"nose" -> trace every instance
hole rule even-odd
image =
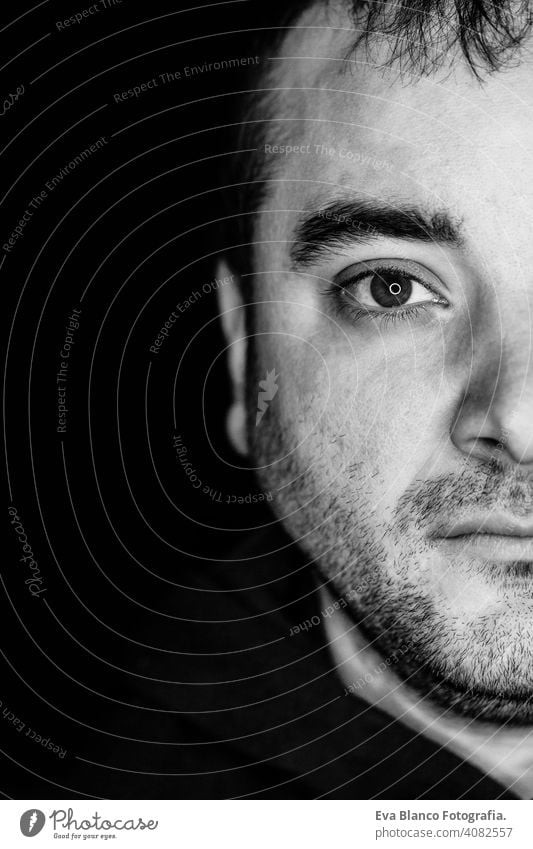
[[[497,344],[487,343],[472,362],[472,367],[452,431],[452,440],[456,447],[471,458],[486,460],[497,459],[505,465],[533,467],[533,340],[529,333],[527,338],[522,338],[520,345],[516,339],[510,344]]]

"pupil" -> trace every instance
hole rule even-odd
[[[383,307],[396,307],[404,305],[408,300],[412,291],[412,284],[409,279],[401,276],[394,270],[382,270],[373,274],[370,285],[370,291],[376,302]]]

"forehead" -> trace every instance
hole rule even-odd
[[[446,207],[476,230],[480,204],[490,204],[491,215],[486,216],[485,226],[515,227],[517,206],[530,217],[533,205],[533,65],[529,54],[508,70],[487,76],[480,83],[458,55],[451,66],[424,77],[402,72],[394,65],[385,68],[386,48],[376,41],[369,55],[365,50],[350,51],[355,35],[350,17],[314,8],[301,18],[296,29],[289,34],[273,62],[273,84],[279,90],[272,102],[267,145],[258,151],[273,178],[267,205],[274,209],[302,210],[336,193],[357,191],[371,199],[412,202],[431,207]],[[264,220],[264,226],[277,231],[287,226],[287,220]]]

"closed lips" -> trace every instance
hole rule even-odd
[[[463,520],[456,522],[451,526],[450,530],[442,535],[447,538],[453,538],[475,534],[482,535],[489,535],[517,537],[533,537],[533,519],[527,522],[519,521],[513,517],[497,517],[491,515],[484,518],[473,520]]]

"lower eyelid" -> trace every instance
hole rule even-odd
[[[360,321],[368,320],[377,321],[385,324],[403,320],[408,321],[413,321],[422,313],[427,311],[428,304],[420,303],[407,308],[386,310],[367,310],[363,307],[353,307],[339,306],[338,313],[344,319],[350,321],[355,325]]]

